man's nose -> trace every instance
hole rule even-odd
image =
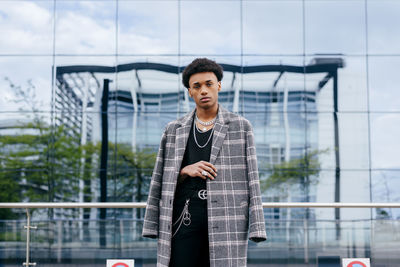
[[[202,86],[201,87],[201,94],[203,95],[208,93],[207,89],[205,85],[204,85]]]

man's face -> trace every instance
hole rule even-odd
[[[190,87],[188,92],[190,97],[195,101],[197,107],[200,107],[206,109],[213,107],[218,104],[218,93],[221,89],[221,82],[219,82],[216,76],[213,72],[203,72],[197,73],[192,75],[189,80],[189,85]]]

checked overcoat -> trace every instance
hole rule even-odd
[[[217,177],[213,180],[207,179],[207,200],[208,228],[210,267],[246,267],[248,238],[256,242],[267,240],[260,191],[256,154],[252,127],[248,120],[236,114],[230,112],[219,105],[218,112],[213,134],[210,161],[218,170]],[[145,215],[142,236],[158,239],[157,267],[168,267],[170,259],[171,245],[172,212],[176,185],[190,130],[195,110],[185,116],[168,124],[163,133],[152,177]]]

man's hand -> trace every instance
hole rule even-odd
[[[211,178],[209,179],[214,180],[217,175],[217,170],[215,166],[208,162],[204,161],[199,161],[199,162],[189,165],[185,166],[180,172],[179,177],[179,183],[189,176],[192,177],[200,177],[203,179]]]

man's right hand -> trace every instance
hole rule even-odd
[[[214,180],[217,175],[217,171],[216,167],[212,164],[208,162],[204,161],[199,161],[199,162],[189,165],[188,165],[181,169],[179,177],[180,182],[181,182],[186,178],[189,176],[192,177],[200,177],[203,179],[211,178],[209,179]]]

